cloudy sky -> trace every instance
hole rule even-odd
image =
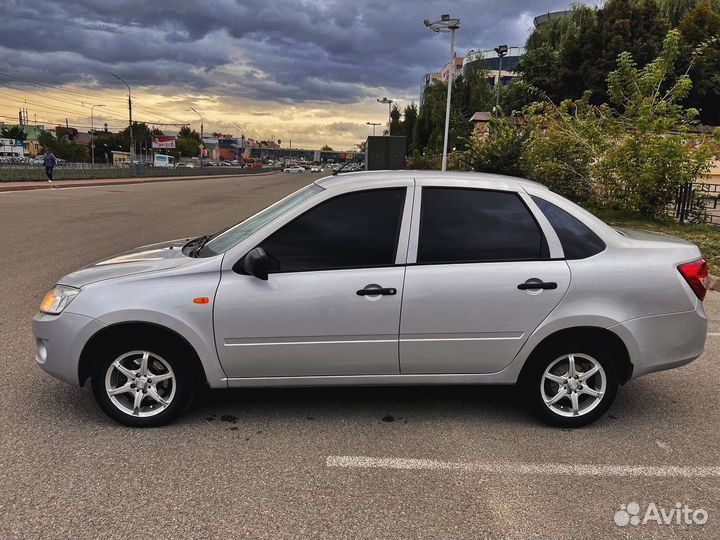
[[[105,104],[95,110],[96,125],[107,122],[112,130],[127,125],[126,88],[107,73],[112,71],[131,83],[135,119],[151,123],[188,122],[199,131],[199,119],[188,107],[195,107],[205,117],[205,132],[219,131],[239,134],[238,123],[247,137],[293,140],[293,147],[317,147],[327,143],[337,149],[350,149],[372,130],[365,122],[387,122],[387,109],[374,100],[384,96],[406,103],[417,99],[423,73],[440,69],[449,56],[449,37],[426,30],[421,21],[447,12],[462,19],[457,38],[458,56],[470,49],[490,49],[501,43],[523,45],[536,14],[567,8],[570,0],[453,0],[449,1],[381,0],[325,1],[305,0],[0,0],[0,121],[12,122],[21,106],[27,108],[31,122],[53,124],[59,121],[82,127],[90,124],[89,104]]]

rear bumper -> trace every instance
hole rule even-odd
[[[707,320],[701,302],[698,302],[695,310],[685,312],[645,317],[627,321],[609,328],[622,338],[628,347],[633,365],[633,378],[654,372],[678,367],[690,363],[703,353],[707,334]]]
[[[52,376],[75,386],[80,386],[78,370],[80,356],[85,345],[90,338],[105,325],[96,319],[77,314],[65,312],[59,315],[36,314],[33,319],[33,332],[36,344],[36,361],[41,368]]]

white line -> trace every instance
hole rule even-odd
[[[327,467],[392,469],[407,470],[434,470],[457,471],[510,475],[551,475],[613,477],[666,477],[689,478],[699,477],[720,478],[720,466],[639,466],[547,463],[479,462],[447,462],[424,459],[378,458],[359,456],[328,456],[326,462]]]
[[[720,336],[720,332],[711,332],[706,335],[709,337],[716,337]]]

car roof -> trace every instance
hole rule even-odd
[[[442,185],[443,180],[470,182],[486,189],[512,189],[522,191],[527,187],[547,189],[547,187],[536,182],[516,177],[487,173],[452,171],[443,172],[432,170],[382,170],[380,171],[364,171],[343,173],[322,178],[315,181],[317,185],[327,189],[339,187],[350,187],[354,185],[361,186],[366,183],[370,184],[379,180],[405,179],[412,178],[419,180],[425,179],[437,181],[437,185]]]

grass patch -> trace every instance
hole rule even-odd
[[[714,275],[720,275],[720,228],[707,225],[681,224],[671,219],[665,220],[653,220],[622,212],[612,210],[595,208],[588,208],[589,211],[607,223],[613,226],[660,232],[686,240],[698,245],[709,266],[710,273]]]

